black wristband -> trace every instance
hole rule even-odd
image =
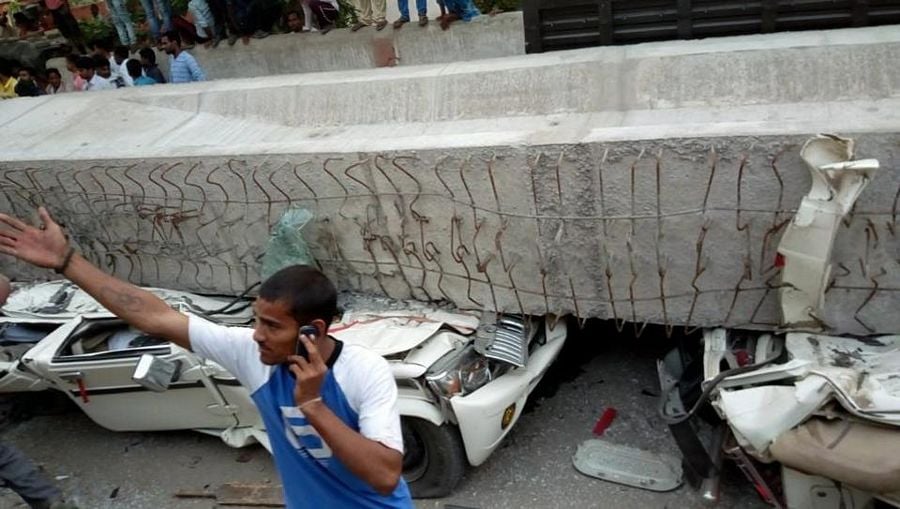
[[[75,247],[70,247],[67,252],[63,260],[62,264],[58,267],[54,269],[56,273],[60,274],[64,274],[64,273],[70,262],[75,252]]]

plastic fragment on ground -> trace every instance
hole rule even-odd
[[[671,455],[656,453],[622,445],[617,445],[600,439],[591,439],[580,444],[573,459],[574,467],[583,474],[616,483],[654,491],[669,491],[677,488],[683,483],[681,460]]]

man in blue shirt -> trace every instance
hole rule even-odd
[[[193,56],[182,49],[181,44],[182,43],[180,35],[175,31],[168,31],[161,37],[161,43],[169,57],[170,71],[170,83],[182,83],[207,80],[205,74]]]
[[[386,359],[358,345],[346,345],[326,334],[336,310],[336,289],[326,277],[313,267],[295,265],[281,270],[262,283],[255,306],[255,327],[226,327],[177,311],[153,294],[106,274],[76,253],[60,226],[54,222],[44,208],[38,209],[42,227],[38,229],[0,212],[0,251],[40,267],[51,268],[69,278],[113,313],[143,332],[166,339],[213,360],[229,370],[248,389],[264,421],[278,471],[283,480],[286,508],[413,508],[411,496],[402,474],[403,447],[396,386]],[[310,325],[316,332],[301,333],[301,326]]]

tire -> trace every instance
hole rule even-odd
[[[449,495],[463,477],[467,466],[467,462],[461,438],[457,428],[449,424],[438,426],[426,420],[410,417],[402,417],[402,424],[405,452],[403,460],[403,475],[407,482],[413,498],[437,498]]]

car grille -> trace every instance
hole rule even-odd
[[[516,317],[500,316],[494,324],[483,325],[479,329],[476,344],[476,348],[486,357],[509,363],[518,367],[522,367],[526,364],[528,357],[528,343],[532,335],[532,324]]]

